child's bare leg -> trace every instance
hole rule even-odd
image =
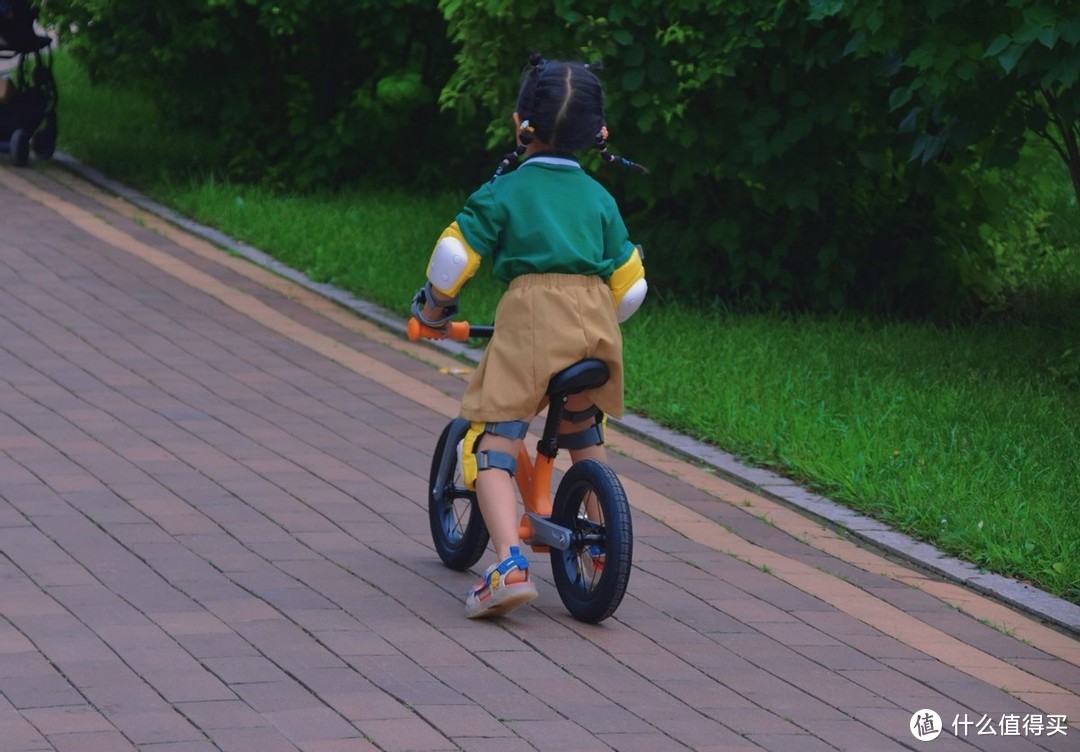
[[[500,616],[536,598],[538,594],[536,587],[530,578],[528,561],[520,552],[518,505],[512,475],[497,465],[478,472],[476,483],[478,503],[498,558],[497,562],[487,569],[484,580],[470,591],[466,598],[465,613],[468,618]],[[506,456],[497,459],[505,465],[507,457],[516,457],[522,441],[493,434],[483,434],[478,443],[478,454],[486,452],[489,461],[500,452]]]
[[[593,459],[603,463],[607,463],[607,452],[604,444],[583,449],[569,451],[572,462],[576,463],[586,459]]]
[[[520,546],[518,506],[513,478],[504,470],[490,469],[478,473],[475,485],[480,509],[498,559],[502,560],[510,555],[510,546]],[[478,443],[477,452],[484,450],[502,452],[516,458],[521,446],[521,441],[510,439],[492,434],[484,434]]]
[[[572,462],[576,463],[586,459],[592,459],[603,463],[607,463],[607,454],[606,447],[603,443],[578,449],[570,449],[569,452]],[[561,435],[571,434],[587,430],[596,423],[594,418],[590,418],[585,421],[574,423],[564,419],[560,421],[559,431]],[[568,412],[580,412],[589,409],[593,404],[590,398],[585,394],[576,394],[569,397],[565,407]],[[600,521],[601,516],[595,496],[591,492],[585,502],[586,513],[590,520]]]

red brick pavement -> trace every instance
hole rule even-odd
[[[476,575],[443,569],[432,552],[423,502],[431,448],[463,385],[438,354],[421,350],[242,262],[120,205],[52,167],[34,170],[0,169],[0,751],[7,752],[450,750],[1016,750],[1075,750],[1080,732],[1080,648],[1076,639],[972,593],[861,549],[833,531],[616,432],[614,461],[635,505],[635,567],[627,597],[614,617],[598,627],[576,623],[563,610],[542,557],[534,559],[543,593],[536,603],[499,622],[474,623],[462,617],[462,595]],[[940,713],[945,730],[934,742],[917,741],[909,727],[916,710]]]

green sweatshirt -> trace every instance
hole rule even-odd
[[[456,220],[466,241],[479,256],[493,261],[492,272],[497,279],[507,282],[520,275],[534,273],[567,273],[598,276],[606,281],[614,271],[628,260],[635,247],[630,241],[626,227],[614,199],[602,185],[586,173],[573,158],[542,153],[525,160],[516,170],[484,185],[470,196]]]

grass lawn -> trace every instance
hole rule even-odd
[[[1080,302],[1080,247],[1056,308],[950,327],[839,316],[832,318],[701,311],[653,297],[625,327],[628,406],[635,412],[726,449],[750,463],[766,466],[986,569],[1028,581],[1052,593],[1080,602]],[[163,128],[146,102],[132,93],[88,86],[77,69],[60,56],[61,130],[59,148],[190,216],[256,246],[312,276],[403,314],[419,283],[434,240],[459,207],[464,194],[417,196],[387,188],[301,196],[218,182],[205,171],[218,157],[211,142]],[[475,321],[490,321],[500,289],[482,270],[464,294],[462,316]]]

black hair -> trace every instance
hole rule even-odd
[[[521,145],[505,156],[493,175],[493,181],[522,155],[535,137],[559,152],[573,153],[589,147],[597,148],[605,162],[618,163],[646,173],[646,168],[607,151],[607,131],[604,114],[604,92],[594,71],[601,68],[599,63],[588,64],[545,59],[538,53],[533,53],[520,81],[516,110],[522,122],[518,137]]]

